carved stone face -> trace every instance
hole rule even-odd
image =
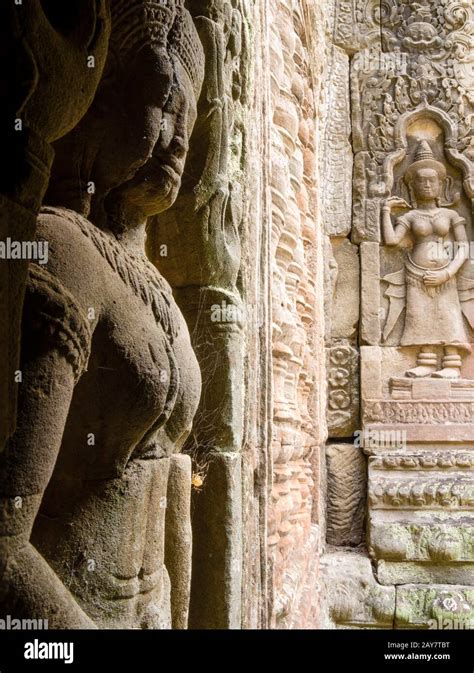
[[[439,48],[442,44],[442,40],[437,34],[436,28],[429,23],[420,21],[412,24],[407,28],[405,37],[402,43],[403,47],[409,50],[424,51],[435,48]]]
[[[111,192],[107,200],[118,199],[132,204],[146,217],[157,214],[170,207],[175,200],[179,190],[189,143],[189,138],[197,116],[197,103],[193,86],[185,70],[177,59],[172,59],[174,75],[167,101],[162,106],[158,103],[154,106],[151,100],[146,107],[146,124],[149,131],[144,140],[142,132],[136,142],[142,142],[142,163],[133,177]]]
[[[98,226],[122,230],[166,209],[175,201],[181,182],[190,135],[197,115],[197,101],[204,73],[204,56],[199,37],[189,14],[173,15],[171,4],[165,13],[162,24],[142,23],[142,14],[133,14],[141,31],[125,29],[119,19],[112,26],[111,42],[105,71],[94,102],[86,116],[76,129],[56,145],[56,156],[47,204],[64,205],[82,213]],[[137,36],[141,38],[135,46],[128,43]],[[95,185],[91,197],[87,189],[90,184]],[[134,6],[141,7],[141,1],[137,0]],[[163,34],[154,30],[161,27]]]
[[[429,168],[420,168],[415,174],[415,175],[412,183],[416,199],[421,201],[438,198],[441,194],[441,180],[436,170]]]

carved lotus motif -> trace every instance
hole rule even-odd
[[[352,352],[349,346],[339,346],[331,349],[330,359],[333,364],[340,365],[346,365],[350,360]]]
[[[330,371],[328,378],[330,383],[335,387],[345,387],[349,382],[350,373],[346,368],[338,367],[340,368],[335,368]]]
[[[472,609],[465,597],[461,592],[455,591],[441,591],[433,603],[431,609],[431,613],[434,618],[438,618],[447,615],[445,614],[464,615],[469,615],[472,613]]]
[[[347,392],[341,389],[331,391],[329,398],[329,405],[331,409],[345,409],[349,407],[351,403],[350,397]]]

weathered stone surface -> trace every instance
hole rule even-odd
[[[395,628],[401,629],[405,628],[418,629],[424,628],[439,629],[472,629],[474,624],[474,591],[472,587],[443,585],[426,586],[417,584],[396,587],[396,605]]]
[[[321,557],[321,628],[393,628],[395,613],[395,587],[382,587],[376,581],[373,575],[370,560],[360,551],[328,552]]]
[[[382,398],[382,350],[376,346],[362,346],[360,349],[360,366],[361,404],[363,410],[367,400],[375,399],[377,400]]]
[[[301,602],[310,577],[315,581],[311,568],[314,545],[311,541],[314,483],[311,455],[318,443],[319,421],[324,413],[324,401],[315,382],[323,357],[323,273],[316,260],[322,257],[322,236],[313,224],[317,200],[318,159],[315,142],[317,93],[313,86],[321,86],[320,76],[314,65],[313,55],[317,45],[312,34],[317,9],[310,3],[271,0],[268,4],[270,37],[271,104],[272,124],[270,129],[272,170],[270,180],[272,218],[271,222],[272,320],[273,397],[272,404],[272,488],[268,514],[268,548],[272,601],[270,625],[278,628],[298,622],[297,614],[304,612]]]
[[[143,254],[146,219],[170,206],[178,191],[203,76],[203,50],[190,15],[180,2],[156,5],[154,13],[147,13],[148,0],[112,3],[112,27],[108,65],[92,105],[78,127],[56,144],[56,156],[47,203],[38,220],[38,237],[49,242],[50,252],[47,265],[31,264],[23,320],[23,381],[19,398],[18,429],[2,455],[0,471],[2,549],[7,562],[2,578],[2,612],[18,617],[48,618],[50,627],[168,628],[173,616],[176,626],[184,626],[189,578],[189,472],[178,470],[172,454],[179,453],[189,432],[200,395],[200,375],[185,323],[166,282]],[[180,540],[168,540],[173,563],[169,574],[165,564],[166,522],[184,532]],[[10,515],[10,502],[20,503]]]
[[[246,284],[248,271],[241,258],[246,252],[241,240],[248,232],[248,204],[254,197],[254,186],[249,175],[252,156],[250,124],[261,113],[249,111],[255,100],[249,89],[254,47],[250,34],[255,9],[248,0],[214,2],[199,0],[188,4],[203,45],[205,57],[204,83],[198,103],[196,123],[190,141],[186,168],[178,196],[172,207],[149,222],[147,232],[147,254],[172,286],[176,300],[185,316],[203,379],[202,395],[186,450],[193,455],[196,448],[200,453],[242,451],[246,378],[245,346],[256,339],[262,319],[260,306]],[[213,628],[218,624],[236,627],[235,600],[226,603],[222,595],[217,617],[210,607],[192,610],[194,627]],[[216,567],[232,572],[225,558],[216,558],[225,551],[218,541],[200,535],[194,539],[195,556],[200,557],[212,552]],[[218,581],[211,575],[200,575],[200,591],[211,596]],[[225,586],[233,587],[234,578],[219,576]],[[206,492],[207,508],[212,509],[213,490]],[[217,498],[213,507],[219,509],[223,504]],[[240,527],[243,523],[235,518],[233,525]],[[203,583],[208,580],[212,583],[209,588]],[[231,612],[225,617],[226,606]]]
[[[380,290],[379,286],[380,274],[380,247],[378,243],[370,242],[363,242],[360,246],[360,254],[362,274],[361,279],[361,337],[363,345],[370,345],[375,346],[379,344],[381,336],[380,319]]]
[[[358,247],[350,243],[348,239],[333,239],[331,241],[337,268],[337,276],[331,304],[331,338],[344,338],[355,340],[357,336],[360,311],[360,264]]]
[[[193,579],[191,596],[189,628],[201,628],[204,624],[207,628],[232,629],[240,628],[241,619],[242,563],[242,540],[243,532],[241,528],[242,510],[241,467],[241,456],[238,452],[228,453],[216,452],[207,456],[208,463],[203,476],[202,490],[197,490],[193,497]],[[201,544],[202,539],[206,541],[206,545]]]
[[[362,449],[351,444],[331,444],[326,447],[327,477],[327,526],[326,539],[329,544],[341,546],[355,546],[363,542],[366,500],[367,466]]]
[[[339,270],[330,237],[326,235],[324,237],[324,307],[325,329],[325,338],[327,343],[331,339],[333,327],[332,326],[332,320],[335,313],[334,308],[334,301]]]
[[[437,563],[432,564],[428,563],[417,564],[409,562],[405,563],[401,562],[381,561],[377,563],[377,570],[376,575],[379,582],[384,585],[389,586],[404,584],[418,583],[430,586],[442,583],[452,585],[460,585],[460,584],[472,586],[473,582],[473,568],[472,563],[459,563],[447,566]]]
[[[351,437],[359,427],[359,353],[349,341],[340,339],[333,341],[327,351],[328,403],[327,419],[329,437]]]
[[[191,584],[192,550],[192,530],[189,514],[191,507],[191,495],[192,469],[190,457],[185,455],[174,455],[171,459],[168,480],[166,501],[165,540],[165,565],[169,574],[171,589],[171,624],[173,629],[187,629],[188,619]]]
[[[473,458],[469,452],[460,450],[428,450],[424,447],[404,447],[405,437],[399,430],[400,446],[397,450],[394,444],[390,447],[372,447],[372,452],[378,454],[369,458],[369,486],[370,524],[369,549],[372,557],[378,560],[378,579],[384,584],[397,584],[410,582],[474,584],[472,505],[474,501]]]
[[[353,155],[349,139],[351,130],[350,121],[349,86],[349,57],[343,50],[333,44],[327,51],[326,80],[324,84],[322,100],[323,128],[323,142],[321,150],[320,172],[324,179],[325,187],[321,196],[325,234],[332,236],[347,236],[351,229],[352,187],[352,171]]]
[[[6,90],[0,114],[4,165],[8,166],[0,193],[0,241],[5,244],[9,241],[30,246],[35,237],[36,217],[47,187],[53,155],[50,143],[70,130],[86,112],[94,95],[105,63],[110,26],[110,19],[106,0],[71,1],[67,10],[37,0],[26,3],[1,3],[0,21],[3,31],[0,49],[2,81]],[[0,451],[15,428],[20,350],[21,319],[29,259],[23,255],[7,262],[4,255],[0,261],[0,312],[5,317],[0,330]],[[95,68],[88,67],[87,60],[92,55]]]

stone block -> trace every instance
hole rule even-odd
[[[361,448],[357,447],[352,444],[333,444],[326,447],[327,479],[327,542],[332,545],[347,546],[358,545],[363,541],[366,499],[367,467],[366,460]]]
[[[373,574],[371,562],[369,558],[359,551],[346,551],[342,552],[330,552],[323,555],[320,562],[321,574],[321,628],[369,628],[388,629],[393,628],[393,624],[395,612],[395,587],[385,587],[378,584]]]
[[[413,584],[396,587],[396,604],[395,629],[474,629],[474,588],[465,586],[435,585],[429,587],[417,584]]]
[[[329,437],[351,437],[359,425],[359,352],[348,340],[337,340],[332,342],[327,351],[328,404],[328,410],[327,417]]]
[[[360,275],[358,247],[354,245],[347,239],[335,239],[331,239],[334,255],[337,265],[337,275],[334,294],[331,304],[331,338],[346,338],[352,340],[356,340],[360,309]]]

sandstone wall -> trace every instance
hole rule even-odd
[[[324,227],[331,240],[326,265],[328,372],[327,525],[327,551],[323,558],[323,624],[332,627],[423,628],[446,615],[469,620],[472,613],[472,550],[470,544],[472,481],[470,446],[472,430],[471,359],[459,345],[473,341],[467,287],[471,287],[472,259],[442,260],[435,251],[427,263],[420,252],[426,240],[417,228],[428,210],[440,242],[472,239],[472,112],[473,12],[471,4],[453,1],[412,3],[396,0],[365,2],[341,0],[335,3],[331,30],[333,79],[328,79],[328,111],[332,94],[337,100],[339,124],[326,124],[327,142],[323,150],[323,166],[340,165],[338,181],[330,180],[328,204],[339,187],[340,193],[332,207],[341,217]],[[461,233],[438,232],[437,221],[444,217],[460,222]],[[416,181],[426,171],[434,181],[431,203]],[[435,290],[430,288],[428,266],[443,267],[450,272],[437,271]],[[419,286],[410,265],[414,259],[425,276]],[[352,209],[349,188],[342,197],[344,180],[352,169]],[[451,313],[449,328],[443,333],[442,320]],[[452,292],[450,301],[442,304],[442,295]],[[351,132],[352,153],[346,143]],[[453,334],[459,324],[459,338]]]
[[[2,307],[10,303],[10,332],[2,331],[0,449],[6,444],[0,476],[4,536],[34,527],[27,579],[4,575],[2,582],[20,583],[28,602],[35,562],[46,563],[52,605],[58,590],[64,603],[58,624],[173,626],[180,628],[424,628],[447,615],[467,619],[473,614],[473,550],[474,270],[470,253],[453,244],[471,243],[474,184],[474,9],[466,0],[168,0],[112,0],[112,22],[107,2],[70,3],[77,20],[75,42],[63,14],[46,14],[40,2],[32,2],[20,36],[19,21],[25,8],[4,12],[25,74],[6,114],[25,125],[13,144],[12,177],[0,196],[2,236],[33,237],[40,201],[51,207],[38,220],[47,233],[52,221],[53,264],[30,281],[27,321],[38,329],[37,302],[46,301],[50,332],[39,343],[49,354],[40,395],[35,380],[39,360],[28,338],[20,345],[21,309],[28,263],[0,268]],[[54,94],[65,82],[41,50],[53,33],[63,35],[58,60],[76,83],[64,100]],[[78,438],[91,433],[99,444],[82,463],[81,489],[70,491]],[[20,389],[21,426],[9,444],[16,422],[16,386],[11,383],[22,349],[27,385]],[[70,570],[70,556],[87,554],[86,563],[102,559],[101,571],[91,580],[84,562]],[[132,589],[121,604],[116,568],[122,561]],[[56,539],[63,516],[69,538],[59,551]],[[58,379],[65,386],[60,413],[53,404]],[[69,247],[53,238],[72,226]],[[92,53],[97,61],[88,78],[84,62]],[[105,390],[92,410],[90,391]],[[99,469],[105,491],[95,498]],[[57,154],[48,186],[54,140]],[[94,255],[94,273],[83,272]],[[54,442],[42,436],[53,428]]]

